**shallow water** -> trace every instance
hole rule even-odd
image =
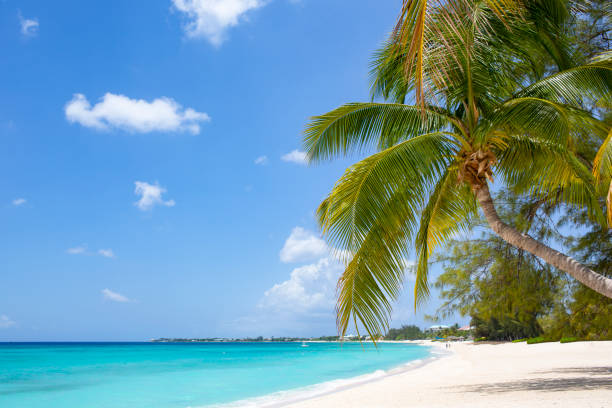
[[[283,395],[282,391],[301,389],[311,393],[315,384],[322,390],[329,390],[334,386],[344,386],[351,382],[333,380],[350,379],[380,370],[386,370],[429,356],[429,348],[410,344],[379,344],[378,350],[370,344],[346,343],[308,343],[308,347],[302,347],[302,343],[52,343],[0,344],[0,407],[41,408],[177,408],[198,407],[266,396],[253,401],[270,401]]]

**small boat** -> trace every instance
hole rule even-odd
[[[304,342],[302,342],[301,347],[308,347],[308,345]]]

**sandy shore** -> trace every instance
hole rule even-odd
[[[434,361],[422,367],[376,381],[290,405],[291,408],[326,408],[358,407],[369,408],[416,407],[430,408],[487,407],[499,408],[512,407],[561,407],[590,407],[597,408],[612,407],[612,342],[580,342],[567,344],[549,343],[530,345],[523,343],[486,344],[454,343],[451,347],[452,354]]]

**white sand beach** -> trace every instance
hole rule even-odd
[[[289,405],[293,408],[331,408],[354,407],[373,408],[416,407],[431,408],[490,407],[494,408],[537,407],[581,407],[604,408],[612,407],[612,342],[546,343],[531,345],[524,343],[483,344],[453,343],[451,347],[452,354],[415,369],[334,393]]]

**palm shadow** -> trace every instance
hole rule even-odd
[[[575,376],[559,378],[532,378],[524,380],[499,382],[493,383],[486,383],[463,387],[460,392],[469,392],[489,394],[525,391],[542,391],[546,392],[565,391],[579,391],[601,389],[607,389],[612,390],[612,367],[569,367],[553,370],[539,371],[532,374],[575,374]]]

